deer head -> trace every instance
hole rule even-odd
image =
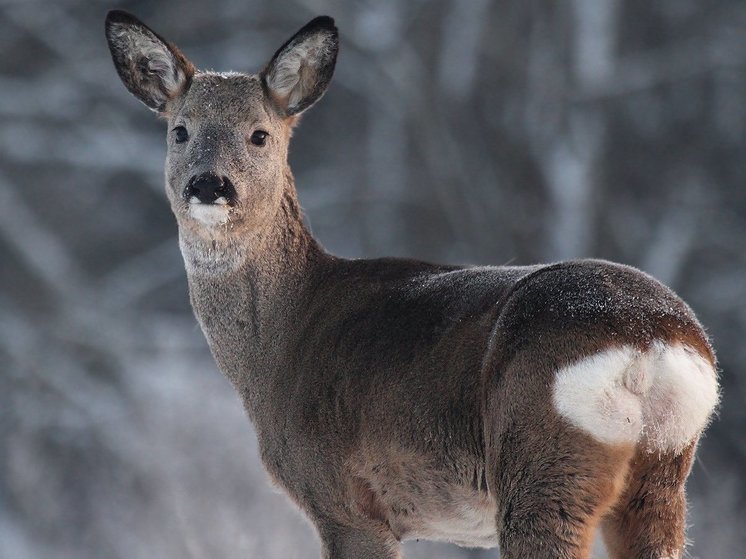
[[[338,50],[337,30],[331,18],[322,16],[312,20],[285,43],[258,74],[201,72],[176,48],[132,15],[121,11],[111,11],[106,20],[106,36],[118,74],[130,92],[168,122],[166,169],[166,193],[181,229],[212,238],[224,235],[254,233],[271,223],[278,211],[289,174],[287,155],[291,130],[300,115],[323,95],[332,77]]]

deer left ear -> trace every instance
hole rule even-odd
[[[105,24],[106,36],[116,70],[128,90],[152,110],[162,113],[166,111],[168,102],[187,91],[196,68],[176,47],[165,40],[134,16],[124,11],[113,10],[108,13]]]
[[[319,100],[326,90],[332,78],[338,51],[338,32],[333,19],[327,16],[320,16],[309,22],[278,50],[260,75],[266,91],[282,116],[290,117],[299,114]]]

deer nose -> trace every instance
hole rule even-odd
[[[195,197],[200,203],[208,204],[219,203],[232,203],[235,192],[229,179],[210,173],[204,173],[192,177],[184,190],[184,198],[191,203]]]

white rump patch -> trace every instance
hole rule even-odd
[[[190,199],[189,212],[191,216],[199,221],[203,224],[211,227],[223,225],[228,222],[230,209],[223,197],[217,199],[214,204],[205,204],[198,202],[192,202]],[[192,200],[197,200],[193,196]],[[218,201],[223,200],[222,203]]]
[[[703,430],[719,400],[719,393],[716,372],[710,363],[692,348],[679,344],[671,345],[656,341],[645,353],[629,346],[616,347],[588,357],[557,372],[553,392],[553,402],[558,412],[573,425],[587,432],[600,441],[612,444],[645,442],[650,449],[679,452]]]

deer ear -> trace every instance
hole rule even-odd
[[[328,86],[334,71],[338,50],[338,33],[333,18],[326,16],[320,16],[309,22],[283,45],[276,53],[260,75],[266,91],[282,115],[287,117],[297,115],[315,103],[324,93]]]
[[[195,71],[193,64],[174,46],[170,44],[135,17],[125,11],[113,10],[107,14],[105,25],[106,36],[116,70],[128,90],[151,109],[161,113],[165,112],[167,103],[188,89]]]

